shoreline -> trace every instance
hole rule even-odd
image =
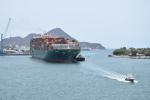
[[[116,56],[118,55],[108,55],[108,57],[121,58],[125,58],[138,59],[150,59],[150,56],[134,56],[122,55]]]

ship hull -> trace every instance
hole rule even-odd
[[[33,58],[43,59],[44,60],[50,62],[71,62],[75,60],[76,56],[80,53],[80,49],[63,49],[59,50],[32,50],[31,54]]]

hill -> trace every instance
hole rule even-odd
[[[18,36],[16,37],[5,38],[4,41],[4,46],[16,46],[14,45],[23,46],[29,46],[30,44],[30,40],[34,37],[39,36],[42,34],[31,33],[30,34],[23,38]],[[75,39],[72,37],[61,29],[62,28],[55,28],[47,32],[48,35],[59,37],[63,37],[67,39]],[[89,49],[105,49],[105,47],[98,43],[92,43],[84,42],[80,42],[81,48],[82,49],[84,50]]]

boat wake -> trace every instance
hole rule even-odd
[[[98,74],[106,78],[112,79],[115,80],[122,82],[125,82],[130,83],[130,81],[127,81],[125,80],[126,76],[125,74],[122,74],[115,72],[104,69],[103,69],[98,66],[95,65],[91,67],[87,66],[85,67],[91,71],[94,71],[94,73]],[[137,83],[139,81],[135,80],[134,79],[134,83]]]
[[[125,82],[130,83],[130,81],[126,81],[126,79],[125,81],[126,75],[120,74],[115,72],[111,72],[105,71],[105,74],[103,74],[104,77],[115,80],[122,82]],[[134,79],[134,83],[137,83],[139,81],[135,80]]]

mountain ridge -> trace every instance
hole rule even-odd
[[[23,37],[18,36],[14,37],[7,38],[3,39],[4,46],[12,46],[16,45],[21,46],[29,46],[30,44],[30,40],[34,37],[40,36],[42,34],[33,33],[28,34],[27,36]],[[47,34],[52,36],[59,37],[64,37],[66,39],[75,39],[72,37],[61,29],[62,28],[55,28],[47,32]],[[99,43],[94,43],[84,42],[80,42],[81,49],[104,49],[106,48]]]

